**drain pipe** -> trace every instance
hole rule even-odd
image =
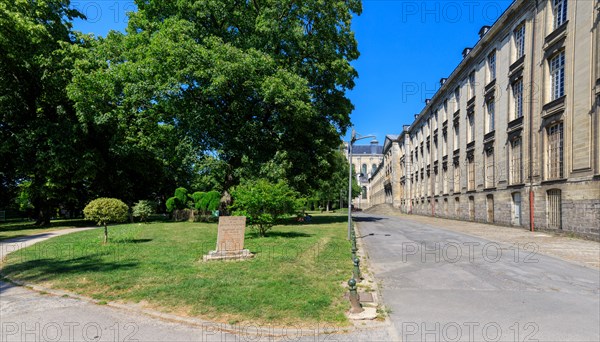
[[[534,202],[533,179],[533,112],[534,108],[533,93],[533,87],[530,87],[530,101],[529,124],[529,202],[530,224],[530,231],[534,232]],[[535,61],[535,48],[536,28],[537,24],[536,17],[538,13],[538,1],[536,0],[532,26],[532,37],[531,42],[532,46],[531,51],[530,84],[533,85]]]

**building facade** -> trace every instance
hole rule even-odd
[[[369,145],[353,145],[352,158],[352,165],[354,173],[361,188],[361,194],[353,200],[354,208],[365,209],[370,207],[370,188],[369,179],[378,167],[378,165],[382,162],[383,158],[382,152],[383,148],[377,140],[372,140]],[[345,146],[346,154],[348,151],[348,147],[346,142]]]
[[[542,229],[563,230],[598,238],[600,231],[600,55],[600,1],[552,0],[516,0],[492,27],[482,27],[477,45],[463,50],[463,59],[450,76],[440,81],[440,88],[411,125],[404,128],[395,140],[398,155],[390,165],[397,170],[398,182],[390,182],[391,192],[402,194],[397,202],[379,194],[385,191],[386,182],[380,180],[384,164],[372,178],[372,204],[390,203],[408,213]]]

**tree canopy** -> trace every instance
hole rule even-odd
[[[105,38],[83,35],[73,31],[71,21],[82,15],[70,7],[69,0],[28,1],[24,0],[0,0],[0,157],[0,188],[14,195],[24,188],[42,221],[47,221],[49,208],[70,203],[80,207],[91,198],[102,196],[118,197],[131,204],[140,199],[153,198],[163,202],[180,185],[202,191],[216,190],[225,193],[242,179],[263,178],[286,181],[296,190],[307,194],[331,180],[341,136],[350,125],[350,113],[353,107],[345,92],[353,87],[357,73],[349,63],[359,56],[351,24],[352,16],[361,12],[360,0],[336,0],[170,1],[136,0],[138,10],[131,15],[125,32],[110,32]]]
[[[137,1],[139,10],[131,16],[126,33],[111,32],[106,38],[95,40],[86,51],[86,58],[76,64],[75,76],[69,90],[81,121],[98,125],[126,125],[123,133],[140,144],[152,144],[154,133],[163,130],[173,130],[190,141],[202,151],[212,153],[225,164],[226,170],[221,181],[225,190],[237,183],[243,174],[259,174],[263,164],[276,160],[285,178],[296,188],[313,187],[319,183],[321,161],[332,157],[332,151],[340,142],[340,136],[350,124],[349,114],[353,108],[344,91],[353,88],[356,72],[349,63],[358,56],[358,49],[350,25],[353,13],[361,13],[360,1],[196,1],[186,0],[175,2],[153,1]]]

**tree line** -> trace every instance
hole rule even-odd
[[[298,193],[326,201],[336,200],[346,192],[344,172],[348,171],[343,154],[339,149],[342,136],[350,125],[350,116],[353,106],[345,93],[353,87],[357,72],[349,63],[360,56],[351,26],[352,17],[361,13],[360,0],[346,0],[158,1],[136,0],[137,11],[131,13],[125,32],[111,31],[104,37],[83,34],[73,29],[73,20],[84,16],[72,7],[69,0],[0,0],[0,208],[18,208],[30,211],[40,225],[47,224],[58,208],[78,212],[94,197],[113,197],[121,199],[130,206],[141,199],[152,199],[164,205],[177,186],[203,192],[218,191],[227,202],[232,188],[244,180],[265,179],[274,182],[284,181]]]

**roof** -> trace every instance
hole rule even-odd
[[[353,155],[364,154],[372,154],[371,149],[372,145],[354,145],[352,149],[352,151]],[[383,154],[383,146],[379,145],[375,145],[375,154]]]

